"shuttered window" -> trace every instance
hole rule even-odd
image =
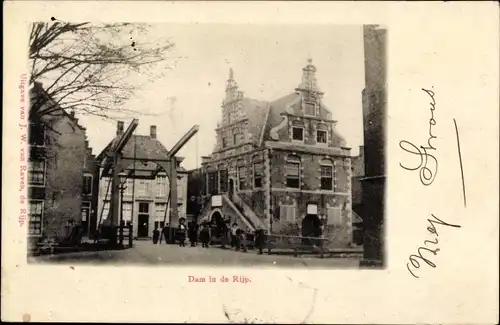
[[[296,218],[296,206],[294,205],[280,205],[280,221],[295,222]]]
[[[331,225],[338,226],[342,225],[342,211],[340,208],[336,207],[327,207],[327,225]]]

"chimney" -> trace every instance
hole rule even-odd
[[[124,132],[124,122],[122,121],[118,121],[117,124],[117,128],[116,135],[122,135]]]
[[[150,137],[154,139],[156,139],[157,135],[157,132],[156,125],[152,125],[151,127],[150,125]]]

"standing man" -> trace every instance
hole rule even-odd
[[[258,250],[258,254],[260,255],[263,254],[263,249],[265,245],[266,239],[266,237],[263,229],[260,228],[256,230],[255,235],[255,246]]]

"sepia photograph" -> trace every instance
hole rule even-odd
[[[287,266],[326,268],[384,267],[385,129],[387,87],[386,76],[386,27],[375,25],[280,25],[167,24],[68,22],[52,17],[48,21],[31,23],[29,45],[29,75],[24,76],[29,95],[26,180],[27,193],[28,263],[85,263],[95,265],[124,265]]]
[[[24,322],[318,324],[498,324],[498,209],[499,25],[496,3],[486,2],[222,1],[10,1],[4,3],[4,86],[2,128],[2,320]]]

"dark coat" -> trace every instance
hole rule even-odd
[[[261,229],[260,229],[256,231],[255,236],[255,244],[256,248],[264,248],[266,241],[266,236],[263,230]]]
[[[204,243],[208,243],[210,240],[210,232],[208,228],[208,227],[206,228],[202,228],[200,231],[199,237],[200,241]]]

